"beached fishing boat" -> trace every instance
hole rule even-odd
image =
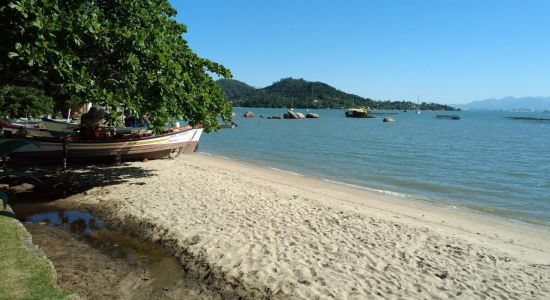
[[[25,127],[24,125],[14,124],[13,123],[0,121],[0,133],[4,133],[15,134],[20,131],[25,129]]]
[[[69,135],[73,133],[75,129],[77,129],[80,125],[76,123],[71,122],[68,120],[56,120],[47,118],[43,118],[42,121],[42,125],[50,132],[52,136],[57,137],[61,137]]]
[[[31,125],[23,125],[18,123],[4,122],[0,122],[0,135],[7,134],[17,136],[24,136],[47,137],[52,137],[52,135],[47,129],[38,127],[38,126],[33,124]]]
[[[345,113],[346,117],[357,118],[373,118],[371,110],[363,108],[353,108],[346,110],[346,112]]]
[[[169,130],[159,135],[129,135],[118,137],[111,137],[95,140],[82,140],[75,136],[60,138],[18,137],[8,137],[0,138],[0,155],[6,155],[12,158],[39,159],[57,158],[84,159],[107,157],[118,157],[122,159],[135,159],[175,157],[182,153],[193,153],[197,146],[203,129],[186,126]]]

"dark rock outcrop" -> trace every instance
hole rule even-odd
[[[312,113],[308,113],[306,116],[306,118],[320,118],[320,115],[318,114]]]

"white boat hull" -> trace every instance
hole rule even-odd
[[[70,123],[66,121],[49,119],[44,118],[42,121],[43,126],[50,132],[52,136],[59,137],[61,137],[69,135],[73,133],[75,129],[76,129],[80,126],[79,125],[74,123]]]
[[[32,138],[6,138],[0,139],[0,152],[2,152],[2,148],[6,149],[21,144],[7,155],[14,158],[52,158],[56,157],[81,158],[88,158],[118,156],[125,159],[160,158],[176,153],[192,153],[196,148],[203,130],[202,128],[193,128],[189,127],[158,136],[124,141],[81,141],[73,142],[51,141],[43,140]]]

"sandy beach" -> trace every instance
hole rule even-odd
[[[550,233],[547,228],[526,225],[458,209],[404,199],[232,160],[203,154],[182,156],[178,159],[128,163],[123,165],[149,176],[130,176],[116,184],[102,186],[56,201],[56,205],[87,210],[114,224],[121,224],[160,244],[181,261],[184,269],[193,271],[200,280],[222,295],[238,295],[245,298],[306,299],[447,299],[550,299]],[[95,179],[99,182],[110,179],[106,175]]]

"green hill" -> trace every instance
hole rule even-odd
[[[249,107],[264,107],[283,108],[287,107],[304,108],[335,108],[368,107],[376,109],[415,109],[417,104],[407,101],[378,101],[343,92],[331,86],[321,82],[312,82],[302,79],[284,78],[265,88],[256,89],[242,82],[236,80],[224,79],[218,81],[220,84],[228,100],[232,102],[234,106]],[[426,110],[455,110],[450,106],[432,103],[421,103],[420,108]]]
[[[254,92],[257,89],[243,82],[237,80],[229,79],[220,79],[217,81],[221,86],[223,91],[227,99],[233,99],[237,97],[242,96],[248,95]]]

